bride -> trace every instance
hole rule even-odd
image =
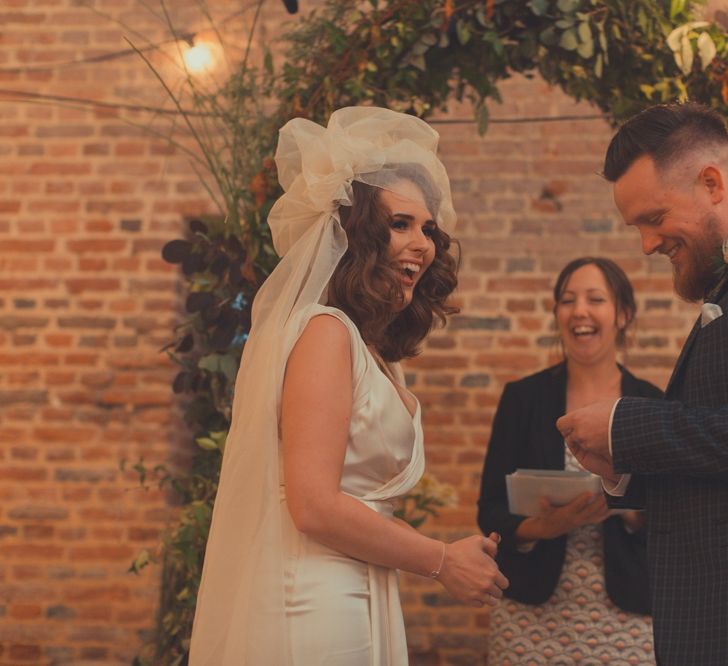
[[[416,484],[425,467],[419,402],[406,388],[398,361],[413,356],[432,326],[452,311],[444,302],[456,286],[455,261],[448,251],[455,219],[446,171],[436,156],[438,134],[418,118],[379,108],[351,107],[335,111],[325,128],[304,119],[294,119],[281,128],[276,160],[284,193],[268,216],[275,247],[282,260],[260,290],[254,304],[253,327],[243,355],[195,615],[190,658],[191,666],[396,666],[408,663],[396,570],[401,569],[438,580],[453,597],[474,607],[495,603],[508,583],[494,563],[497,537],[470,536],[449,545],[423,535],[393,517],[393,503]]]

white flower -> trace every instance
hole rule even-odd
[[[705,70],[714,58],[718,50],[708,32],[703,32],[698,36],[697,44],[698,52],[700,56],[702,69]]]
[[[709,26],[709,22],[701,21],[687,23],[674,29],[667,38],[667,43],[673,53],[677,65],[685,75],[690,73],[694,59],[694,54],[690,39],[690,34],[692,30]],[[698,50],[700,55],[702,68],[705,69],[712,60],[716,53],[716,48],[709,34],[702,32],[698,39]]]
[[[414,527],[419,527],[430,516],[438,515],[437,507],[455,507],[458,503],[458,493],[452,485],[441,482],[429,473],[425,473],[414,487],[405,495],[399,498],[394,515],[404,520]]]
[[[442,501],[444,507],[457,507],[459,499],[458,494],[454,487],[448,484],[441,484],[441,491],[439,497],[440,501]]]
[[[432,474],[425,473],[415,487],[412,492],[417,492],[424,496],[429,500],[437,503],[442,506],[447,507],[457,506],[458,500],[457,492],[453,486],[449,484],[441,482]]]

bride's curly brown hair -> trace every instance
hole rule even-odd
[[[444,325],[447,316],[459,311],[447,303],[447,299],[457,286],[458,260],[449,251],[453,242],[448,234],[438,227],[433,228],[435,255],[432,263],[416,284],[411,303],[398,312],[404,299],[400,267],[388,257],[392,218],[390,212],[380,201],[381,189],[358,181],[353,181],[353,205],[340,207],[340,218],[348,239],[348,249],[335,269],[329,285],[328,303],[344,311],[357,326],[365,343],[374,347],[385,361],[394,362],[417,354],[421,342],[437,323]],[[439,199],[426,171],[414,163],[391,166],[392,181],[409,180],[421,190],[432,217],[436,218]]]

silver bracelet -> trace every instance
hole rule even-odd
[[[437,569],[432,571],[428,576],[433,579],[438,579],[441,573],[445,558],[446,545],[443,541],[442,547],[443,545],[441,559],[439,565]]]

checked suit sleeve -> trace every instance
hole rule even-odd
[[[631,397],[621,399],[616,409],[612,426],[612,438],[614,469],[618,473],[653,474],[672,474],[728,481],[728,408],[687,407],[681,402]]]

